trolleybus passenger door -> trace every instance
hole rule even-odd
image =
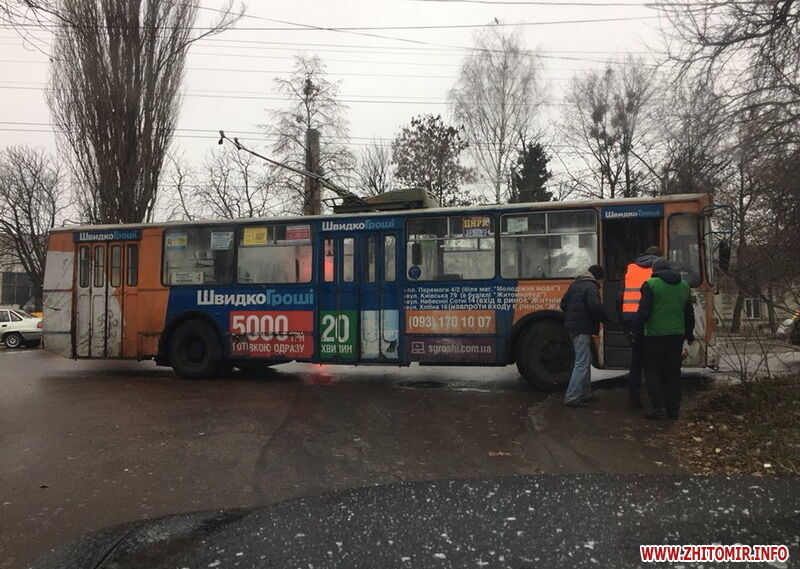
[[[399,239],[397,232],[376,232],[360,236],[362,256],[362,265],[360,287],[360,321],[361,325],[360,346],[360,360],[370,362],[390,362],[399,360],[399,324],[400,320],[399,301],[399,291],[397,283],[397,264]]]
[[[322,234],[323,245],[322,264],[318,321],[318,352],[320,361],[345,362],[356,362],[358,351],[358,312],[360,304],[358,282],[359,254],[356,237],[331,234]]]
[[[78,245],[76,254],[77,258],[74,291],[75,296],[74,305],[73,339],[74,343],[74,356],[79,357],[87,357],[91,354],[89,350],[91,335],[91,304],[93,256],[93,248],[91,244],[83,243]]]
[[[115,242],[108,245],[108,263],[105,312],[105,337],[104,356],[113,358],[121,356],[121,351],[123,327],[123,312],[125,301],[125,291],[124,242]]]
[[[78,266],[75,291],[75,356],[80,357],[119,357],[121,353],[125,275],[124,244],[120,242],[108,243],[80,243],[77,248]]]
[[[606,277],[603,283],[603,301],[606,311],[611,317],[610,323],[605,326],[603,334],[603,365],[609,368],[629,368],[631,360],[631,351],[627,333],[623,324],[618,300],[624,281],[626,267],[642,254],[647,247],[660,244],[662,207],[659,203],[657,207],[643,208],[638,213],[642,216],[631,218],[613,218],[607,215],[608,211],[631,209],[635,206],[609,206],[603,209],[603,257],[601,262],[605,269]]]

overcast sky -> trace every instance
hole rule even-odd
[[[251,1],[237,27],[208,40],[197,42],[190,52],[176,145],[195,166],[215,143],[218,129],[254,142],[267,143],[256,131],[269,119],[268,111],[284,105],[275,92],[273,78],[289,74],[295,54],[318,54],[327,65],[330,79],[341,80],[342,101],[347,102],[352,148],[356,153],[373,138],[391,139],[413,115],[426,112],[448,114],[445,95],[454,82],[463,56],[477,27],[497,20],[511,24],[519,24],[527,47],[542,53],[542,76],[548,86],[548,106],[541,123],[557,119],[565,85],[576,71],[604,66],[604,61],[618,61],[626,51],[649,57],[647,49],[661,46],[657,12],[644,2],[587,0],[540,2],[521,0],[450,1],[426,0],[296,0],[283,2]],[[13,29],[0,26],[0,147],[22,143],[55,147],[43,90],[47,79],[49,32],[34,29],[35,42],[23,42]],[[462,26],[447,28],[409,29],[371,29],[351,32],[301,29],[299,24],[326,27],[368,27]],[[222,0],[202,0],[199,27],[212,21]],[[269,19],[293,22],[298,26],[277,23]]]

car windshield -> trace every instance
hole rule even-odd
[[[12,312],[23,318],[29,319],[36,318],[36,317],[24,311],[20,310],[13,310]]]

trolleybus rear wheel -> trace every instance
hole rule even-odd
[[[569,334],[562,324],[554,321],[546,320],[537,323],[529,327],[523,334],[518,348],[516,360],[518,369],[523,378],[536,389],[544,391],[558,391],[566,388],[570,377],[574,356],[571,338]]]
[[[169,348],[170,363],[175,371],[183,377],[191,379],[206,379],[216,376],[224,367],[226,362],[223,358],[222,346],[217,332],[212,325],[201,320],[188,320],[179,325],[172,335]]]

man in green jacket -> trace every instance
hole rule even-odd
[[[694,316],[688,284],[682,280],[680,274],[672,269],[666,259],[660,258],[653,263],[653,276],[642,285],[640,302],[633,328],[633,342],[644,342],[644,360],[645,380],[652,407],[644,414],[648,419],[679,418],[681,395],[680,379],[683,344],[685,339],[690,345],[694,340]]]

